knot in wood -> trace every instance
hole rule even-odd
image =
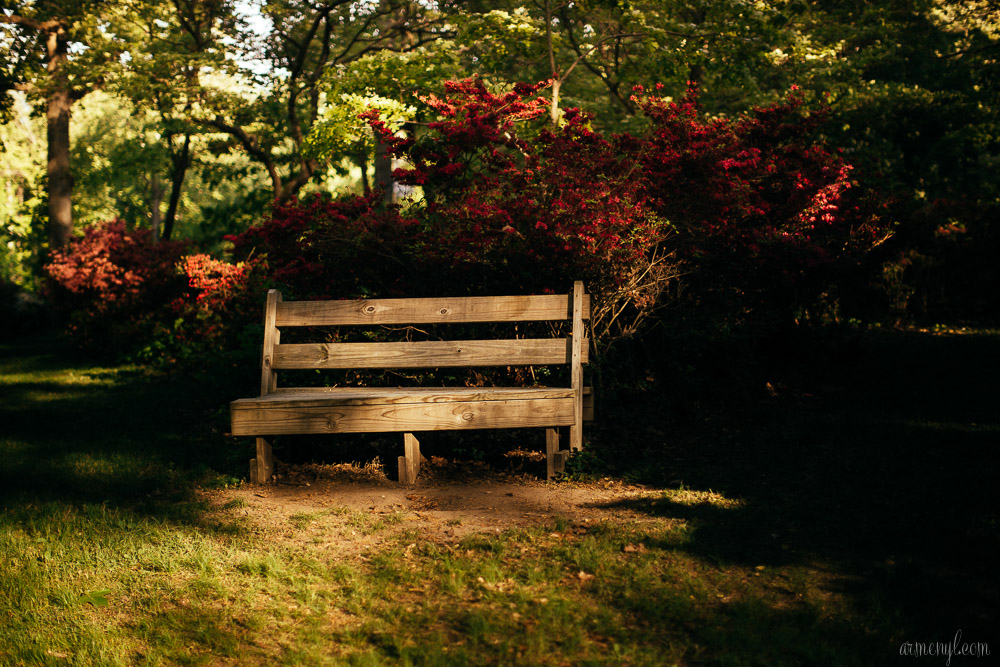
[[[376,307],[372,304],[368,304],[363,307],[363,312],[367,314],[372,314],[376,311]]]
[[[461,415],[461,419],[464,421],[469,422],[474,420],[475,418],[475,414],[471,412],[466,412]]]
[[[446,306],[439,311],[439,314],[444,315],[446,315],[450,313],[450,311]]]

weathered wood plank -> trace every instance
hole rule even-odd
[[[570,425],[574,419],[574,403],[572,398],[401,404],[334,406],[270,406],[263,402],[253,403],[236,401],[231,404],[231,418],[232,432],[234,436],[376,432],[399,432],[507,428],[525,428]]]
[[[280,335],[275,324],[278,305],[282,302],[282,296],[280,292],[272,289],[268,291],[265,308],[264,341],[262,356],[262,369],[260,395],[263,396],[275,391],[277,379],[274,371],[274,351],[280,340]]]
[[[564,398],[573,396],[573,389],[563,387],[403,387],[381,388],[354,387],[288,387],[279,389],[265,397],[239,400],[252,402],[265,401],[271,404],[314,406],[466,401],[495,400],[515,400],[529,398]],[[595,420],[595,398],[591,387],[585,386],[583,390],[583,416],[585,423]]]
[[[353,387],[319,388],[297,387],[280,389],[267,397],[239,399],[237,403],[264,404],[274,407],[312,406],[311,407],[405,403],[433,403],[504,400],[571,398],[573,394],[572,389],[564,387],[405,387],[379,388]]]
[[[399,468],[399,479],[400,483],[409,484],[414,484],[419,474],[421,456],[419,446],[419,442],[415,436],[411,433],[404,433],[404,456],[400,457],[398,462]]]
[[[583,301],[584,287],[582,281],[575,281],[572,301],[573,313],[572,317],[571,360],[571,386],[575,392],[574,401],[574,423],[571,427],[569,441],[570,451],[582,450],[583,401],[582,380],[582,366],[584,347]]]
[[[546,448],[547,470],[547,479],[552,480],[558,471],[556,464],[556,455],[559,450],[560,437],[558,428],[546,428]]]
[[[265,485],[269,483],[274,471],[274,459],[271,445],[267,440],[261,437],[256,437],[256,458],[254,462],[256,466],[256,470],[252,477],[256,477],[257,483]]]
[[[283,344],[275,347],[273,362],[275,369],[351,369],[374,368],[425,368],[562,364],[569,363],[572,354],[571,339],[528,339],[360,343],[302,344]],[[582,364],[589,360],[586,355],[581,355]]]
[[[387,299],[327,301],[293,301],[280,304],[277,311],[277,326],[321,326],[495,322],[567,320],[572,317],[572,307],[566,295],[528,295],[516,296]],[[582,315],[589,320],[590,296],[584,298]]]

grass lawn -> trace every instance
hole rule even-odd
[[[888,331],[815,353],[816,346],[786,349],[741,399],[714,405],[710,392],[661,413],[639,402],[594,429],[595,449],[609,457],[623,437],[637,443],[634,468],[620,467],[622,480],[583,478],[556,483],[509,481],[509,496],[524,490],[554,498],[536,518],[487,531],[458,511],[430,531],[427,503],[361,505],[343,502],[334,484],[307,502],[289,502],[242,485],[250,443],[227,439],[227,383],[153,376],[133,367],[103,367],[75,357],[56,337],[0,344],[0,603],[0,665],[323,664],[946,665],[947,655],[902,656],[908,641],[936,651],[962,633],[958,646],[1000,651],[997,611],[1000,551],[996,476],[1000,459],[1000,334],[985,332],[954,335]],[[598,497],[581,521],[567,498]],[[949,664],[987,665],[990,658],[955,655]],[[410,498],[384,481],[370,493]]]

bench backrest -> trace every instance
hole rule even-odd
[[[588,348],[583,321],[590,318],[590,296],[585,294],[582,282],[576,281],[572,294],[515,296],[426,298],[283,302],[280,292],[271,289],[267,296],[261,388],[261,397],[276,390],[276,370],[296,369],[426,368],[525,365],[570,364],[573,387],[580,390],[582,382],[581,364],[588,361]],[[568,338],[396,342],[280,344],[280,331],[283,327],[412,325],[452,323],[490,323],[524,321],[571,321],[571,332]]]

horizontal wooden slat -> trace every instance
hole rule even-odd
[[[232,434],[238,436],[266,435],[427,431],[504,428],[521,428],[571,425],[574,419],[574,406],[572,398],[482,401],[317,407],[306,406],[288,407],[270,407],[265,403],[246,403],[237,400],[231,404]]]
[[[375,368],[422,368],[561,364],[571,360],[571,348],[569,339],[538,339],[398,342],[376,343],[297,344],[280,344],[275,347],[272,364],[274,369],[352,369]],[[587,363],[587,353],[581,361]],[[585,340],[585,351],[590,342]]]
[[[288,387],[278,389],[273,393],[261,398],[242,399],[238,402],[250,408],[250,403],[261,403],[271,406],[285,407],[298,405],[312,407],[347,405],[502,400],[557,398],[572,396],[572,389],[567,387],[399,387],[378,388],[358,387]],[[595,401],[592,387],[583,387],[584,421],[593,421],[595,414]]]
[[[292,301],[278,303],[276,326],[323,326],[500,322],[566,320],[573,317],[569,295],[550,295],[393,299],[347,300],[333,301]],[[590,307],[590,296],[585,294],[583,305],[584,319],[589,319]]]
[[[280,389],[266,396],[252,399],[241,399],[235,403],[261,405],[269,407],[326,406],[414,403],[428,403],[565,398],[572,396],[572,389],[567,387],[394,387],[387,388],[343,387],[324,388],[295,387]]]

